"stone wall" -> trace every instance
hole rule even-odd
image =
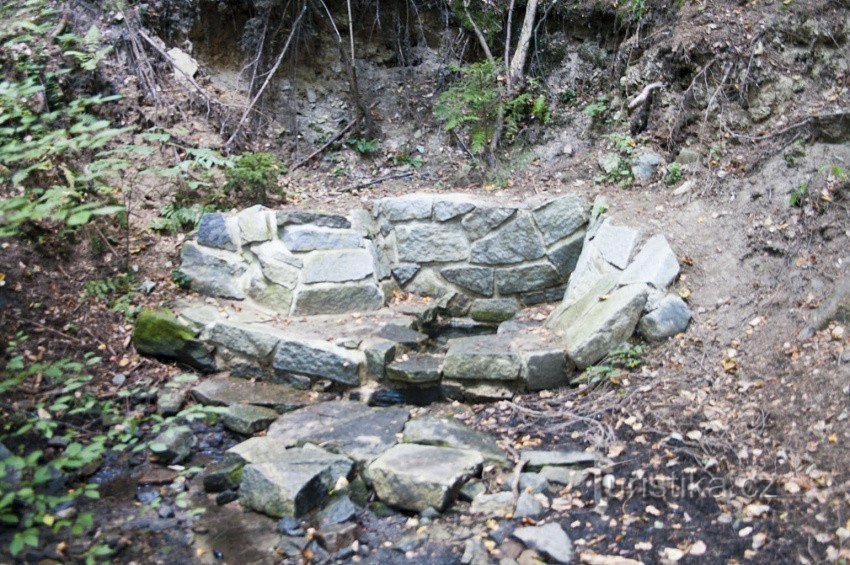
[[[192,289],[206,295],[241,300],[248,299],[284,315],[312,315],[376,310],[385,305],[391,283],[389,266],[381,260],[367,229],[357,222],[360,215],[355,213],[348,218],[336,215],[286,211],[273,212],[259,205],[232,215],[217,213],[205,214],[201,221],[196,240],[185,243],[181,253],[181,271],[187,278]]]
[[[460,296],[461,315],[471,310],[482,312],[560,300],[581,252],[590,205],[574,195],[520,205],[488,204],[464,195],[415,194],[378,200],[369,212],[361,209],[344,216],[293,211],[273,211],[257,205],[235,214],[213,213],[203,215],[196,239],[183,245],[181,270],[193,289],[204,295],[256,302],[285,316],[374,311],[385,305],[396,284],[409,292],[438,298]]]
[[[440,297],[459,292],[475,300],[509,297],[525,305],[561,300],[565,286],[580,254],[590,208],[588,203],[574,195],[520,205],[488,204],[464,195],[411,194],[406,196],[382,199],[375,204],[373,213],[380,228],[381,246],[393,267],[393,275],[402,288],[411,292]]]

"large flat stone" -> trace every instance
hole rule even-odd
[[[510,350],[510,339],[502,335],[485,335],[449,340],[449,347],[443,366],[443,376],[448,379],[458,380],[501,381],[511,381],[519,378],[521,365],[518,355]]]
[[[555,267],[548,263],[535,264],[496,270],[496,289],[500,295],[525,293],[557,286],[561,283],[561,278]]]
[[[272,282],[290,289],[294,288],[298,284],[300,270],[303,266],[303,261],[288,250],[282,242],[276,240],[252,246],[251,250],[256,255],[261,267],[264,276]]]
[[[237,251],[239,246],[239,241],[237,229],[225,214],[217,212],[212,213],[206,213],[202,215],[199,225],[197,237],[197,241],[201,245],[229,251]]]
[[[612,291],[617,286],[618,274],[611,273],[600,277],[575,300],[570,301],[568,297],[550,314],[545,323],[546,327],[563,336],[583,317]]]
[[[467,232],[470,240],[480,239],[504,223],[516,213],[517,209],[513,207],[478,207],[462,219],[462,225]]]
[[[247,296],[260,305],[276,312],[285,317],[290,314],[293,298],[294,290],[281,285],[268,282],[264,279],[260,278],[250,280],[247,291]]]
[[[442,276],[449,282],[474,293],[489,297],[494,294],[494,269],[487,267],[476,267],[467,266],[463,267],[453,267],[445,268],[440,271]]]
[[[584,369],[602,359],[613,349],[629,338],[634,331],[647,299],[647,287],[642,283],[623,287],[613,292],[606,300],[599,302],[589,309],[587,313],[568,327],[564,335],[567,346],[567,354],[577,367]]]
[[[240,493],[243,504],[247,507],[274,517],[291,516],[300,516],[320,505],[340,478],[347,477],[352,470],[353,464],[349,459],[314,448],[294,448],[283,453],[273,462],[250,464],[245,466],[242,473]]]
[[[589,204],[576,195],[567,195],[551,201],[537,208],[532,211],[535,222],[543,235],[544,242],[549,245],[570,235],[588,222],[590,208]]]
[[[623,273],[621,284],[646,283],[658,289],[666,289],[678,276],[680,269],[680,264],[665,237],[661,235],[656,235],[647,240],[632,262]]]
[[[380,500],[390,505],[408,510],[420,512],[430,507],[443,511],[455,498],[463,483],[480,472],[484,460],[477,452],[441,447],[410,444],[399,444],[385,452],[367,467],[366,475]]]
[[[228,320],[214,322],[209,329],[208,339],[214,343],[232,351],[237,352],[252,358],[263,359],[270,355],[283,335],[280,331],[263,326],[243,323]]]
[[[338,229],[348,229],[352,227],[351,222],[343,216],[325,213],[320,213],[300,211],[289,211],[281,210],[276,213],[276,222],[278,227],[282,228],[289,225],[302,225],[309,224],[320,227],[324,227]]]
[[[523,214],[491,235],[477,241],[472,245],[471,256],[471,262],[477,264],[490,265],[513,264],[536,259],[543,257],[546,251],[541,238],[528,215]]]
[[[267,437],[280,441],[289,446],[300,445],[308,442],[319,445],[330,451],[343,454],[360,464],[366,464],[397,443],[396,435],[401,432],[409,416],[409,410],[399,407],[379,408],[352,401],[332,401],[319,404],[281,416],[268,430]]]
[[[435,201],[433,205],[433,218],[440,222],[448,221],[454,219],[471,211],[476,207],[475,203],[465,197],[460,195],[455,197],[448,197],[441,199]]]
[[[373,255],[365,249],[357,249],[349,250],[340,250],[317,251],[309,254],[304,258],[303,283],[337,282],[358,281],[372,276],[375,272]]]
[[[396,226],[396,232],[399,260],[420,263],[447,262],[467,260],[469,253],[469,246],[465,233],[459,225],[451,224],[415,223]]]
[[[274,216],[270,210],[260,205],[258,205],[245,209],[238,213],[236,218],[239,229],[240,237],[243,243],[250,243],[267,241],[273,238],[276,228]]]
[[[609,275],[622,272],[607,261],[603,257],[598,247],[593,245],[588,235],[585,239],[582,251],[579,257],[574,270],[570,276],[564,302],[573,302],[581,298],[600,280]]]
[[[293,310],[293,315],[343,314],[341,313],[373,311],[380,309],[384,304],[385,299],[381,290],[376,284],[362,283],[348,283],[344,284],[326,283],[315,284],[303,286],[298,289]]]
[[[439,382],[440,378],[440,368],[441,358],[429,355],[412,355],[407,359],[394,362],[390,364],[386,367],[386,376],[388,380],[398,382],[409,384],[430,384]]]
[[[553,247],[547,252],[547,257],[556,269],[563,280],[566,281],[570,275],[574,272],[583,248],[585,232],[580,230],[575,233]]]
[[[279,416],[278,412],[273,409],[255,405],[235,404],[231,404],[222,415],[222,422],[225,428],[240,434],[246,435],[250,435],[260,431],[268,427]]]
[[[474,320],[479,322],[493,324],[500,323],[515,317],[519,308],[515,299],[511,298],[492,298],[490,299],[477,299],[473,301],[469,311],[469,316]]]
[[[277,372],[305,375],[328,379],[332,381],[351,386],[357,386],[360,382],[361,369],[365,366],[365,355],[360,351],[346,349],[318,339],[300,339],[282,338],[279,343],[273,361],[273,367]]]
[[[541,390],[552,389],[567,385],[574,368],[566,356],[564,345],[559,339],[552,337],[543,338],[536,334],[517,336],[512,339],[512,347],[518,352],[522,366],[521,373],[521,378],[525,383],[526,390],[533,392]]]
[[[457,422],[435,417],[428,416],[407,421],[405,425],[402,442],[438,446],[478,452],[482,457],[484,462],[502,466],[507,465],[508,460],[504,452],[500,449],[492,436],[479,432]]]
[[[246,275],[248,266],[241,256],[231,252],[202,247],[193,242],[187,242],[182,246],[180,271],[189,278],[191,288],[202,294],[240,300],[245,298]]]
[[[376,332],[375,336],[398,344],[410,349],[417,349],[423,347],[429,339],[428,335],[399,324],[386,324]]]
[[[399,197],[384,198],[378,202],[378,211],[391,222],[401,222],[415,220],[430,219],[432,214],[433,198],[431,195],[423,194],[412,194]]]
[[[528,547],[535,550],[548,557],[557,563],[571,563],[574,554],[571,541],[561,526],[555,523],[548,523],[544,525],[523,527],[514,530],[513,535]]]
[[[239,404],[249,404],[274,408],[279,412],[289,411],[309,405],[317,401],[316,395],[305,391],[296,390],[286,386],[262,382],[251,382],[243,379],[214,377],[205,379],[191,390],[194,396],[200,403],[208,405],[229,406]]]
[[[283,230],[283,242],[290,251],[297,252],[306,252],[318,250],[339,249],[355,249],[363,246],[363,240],[357,231],[317,227],[307,225],[287,227]]]
[[[619,269],[625,269],[640,238],[640,231],[626,227],[613,225],[610,220],[606,218],[595,232],[590,244],[596,247],[605,260]]]

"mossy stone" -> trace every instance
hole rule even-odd
[[[159,309],[145,310],[138,315],[134,329],[132,339],[136,348],[140,353],[156,357],[176,360],[204,371],[215,371],[215,362],[208,348],[195,339],[196,333],[192,328],[178,320],[174,314],[168,309]]]

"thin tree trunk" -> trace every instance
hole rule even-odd
[[[469,0],[464,0],[464,9],[468,20],[473,29],[474,32],[485,55],[489,62],[495,63],[495,60],[483,34],[471,15],[468,8],[469,4]]]
[[[516,84],[521,83],[524,77],[524,72],[533,30],[539,0],[529,0],[527,6],[522,28],[518,41],[516,50],[510,65],[511,83]]]

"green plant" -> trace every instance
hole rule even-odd
[[[667,165],[666,174],[664,180],[666,184],[671,185],[678,183],[683,177],[683,170],[681,164],[676,162],[674,162]]]
[[[608,140],[612,142],[616,152],[606,155],[602,164],[605,174],[601,175],[595,179],[598,182],[611,182],[616,183],[623,187],[627,187],[632,185],[634,181],[634,176],[632,170],[632,164],[634,157],[636,143],[630,135],[621,133],[613,133],[606,136]]]
[[[787,166],[790,168],[795,168],[798,164],[798,160],[806,155],[806,151],[804,150],[803,145],[800,141],[797,141],[787,150],[783,156]]]
[[[244,153],[235,159],[232,167],[225,171],[226,185],[227,190],[234,191],[263,204],[267,204],[269,193],[280,193],[277,182],[279,176],[288,172],[285,166],[274,156],[265,152],[258,152],[254,153]]]
[[[803,183],[794,189],[791,194],[789,198],[789,206],[794,207],[802,207],[804,203],[808,197],[809,187],[808,183]]]
[[[647,12],[646,0],[622,0],[624,1],[617,6],[617,15],[620,20],[624,22],[633,24],[638,22],[643,19]]]
[[[122,314],[128,319],[133,319],[140,308],[132,302],[137,298],[138,293],[135,289],[136,279],[132,274],[122,273],[106,279],[92,280],[84,282],[84,292],[88,297],[103,300],[113,312],[118,312]]]
[[[19,333],[8,347],[6,353],[9,358],[0,381],[0,394],[13,390],[29,379],[39,378],[54,390],[48,402],[38,402],[32,409],[5,414],[0,432],[0,441],[14,449],[13,455],[0,461],[0,522],[15,530],[8,549],[12,555],[18,555],[26,546],[38,547],[45,531],[50,531],[55,535],[79,536],[93,526],[92,514],[84,512],[73,514],[60,512],[82,498],[99,499],[99,484],[83,482],[82,477],[94,471],[107,451],[124,449],[139,442],[137,418],[125,417],[112,401],[100,399],[86,388],[92,377],[86,373],[87,369],[100,363],[100,357],[85,354],[83,363],[62,359],[54,361],[34,360],[24,349],[28,337]],[[107,547],[95,544],[86,551],[87,560],[108,555]],[[91,433],[92,425],[107,421],[114,423],[103,433]],[[62,477],[69,481],[68,487],[57,489],[50,485]],[[60,447],[51,447],[46,441],[61,434],[62,441],[52,444]]]
[[[42,1],[32,0],[22,3],[6,3],[0,10],[0,65],[5,73],[0,88],[0,183],[9,189],[0,196],[0,236],[15,235],[26,224],[60,223],[72,229],[87,223],[95,217],[116,214],[124,209],[117,202],[116,180],[127,164],[113,147],[128,128],[113,128],[111,121],[95,116],[100,107],[117,100],[117,96],[74,96],[68,86],[71,76],[77,81],[93,75],[99,63],[109,52],[109,48],[100,47],[100,32],[94,27],[83,37],[67,34],[53,37],[58,21],[58,14],[46,8]],[[50,54],[54,47],[60,50],[59,66]]]
[[[593,125],[598,126],[606,123],[610,108],[609,105],[609,99],[605,96],[599,96],[592,102],[587,105],[582,111],[586,115],[590,117]]]
[[[213,211],[215,207],[211,205],[205,205],[198,203],[193,204],[189,206],[180,206],[174,203],[166,203],[160,209],[160,216],[152,222],[151,228],[156,231],[167,234],[173,234],[190,231],[197,229],[201,218],[205,212]]]
[[[583,384],[596,385],[606,381],[616,382],[621,375],[623,369],[634,370],[642,365],[645,348],[640,345],[626,345],[610,352],[601,362],[596,365],[589,367],[577,377],[571,381],[571,384]]]
[[[514,140],[525,125],[535,122],[545,124],[551,122],[551,110],[542,83],[534,79],[527,81],[523,90],[510,98],[503,92],[500,82],[498,69],[493,62],[488,61],[464,66],[451,66],[451,70],[459,76],[451,87],[441,94],[434,108],[434,113],[447,132],[464,132],[468,138],[470,152],[476,155],[482,154],[488,146],[500,125],[504,127],[504,137],[509,141]]]
[[[377,153],[380,149],[380,144],[378,140],[361,138],[354,138],[346,141],[346,144],[350,147],[357,153],[362,156],[369,156]]]

